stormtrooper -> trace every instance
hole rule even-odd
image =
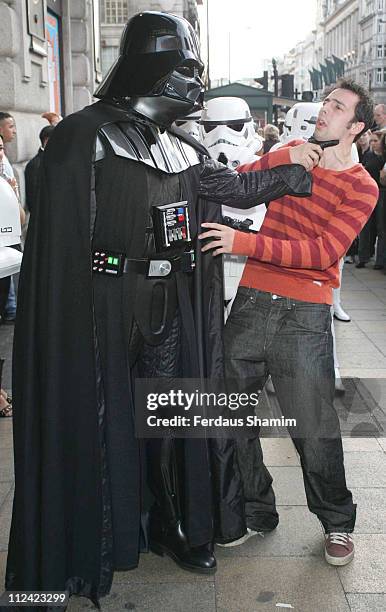
[[[248,105],[243,99],[234,97],[222,97],[209,100],[201,115],[200,128],[200,140],[208,150],[211,157],[233,169],[245,163],[253,162],[258,159],[257,153],[262,149],[263,143],[262,139],[256,134],[253,119]],[[224,273],[224,295],[226,307],[226,315],[229,315],[239,284],[247,258],[239,255],[225,255],[223,259]],[[264,203],[244,211],[223,204],[222,211],[224,218],[235,226],[247,228],[252,231],[258,231],[263,221],[266,210]]]
[[[201,109],[192,113],[185,117],[178,119],[174,123],[175,127],[179,128],[188,134],[193,137],[198,141],[200,140],[200,136],[199,125],[201,117]]]
[[[202,573],[214,573],[212,488],[207,439],[174,439],[166,429],[158,437],[147,441],[135,429],[137,379],[165,379],[172,389],[178,378],[221,378],[223,301],[221,262],[201,251],[196,239],[201,221],[220,221],[220,209],[209,198],[248,205],[272,192],[276,198],[285,193],[310,195],[310,178],[301,166],[281,167],[273,170],[240,175],[208,159],[206,149],[185,133],[171,128],[172,122],[202,107],[202,70],[196,35],[187,20],[168,14],[148,11],[132,17],[124,29],[119,56],[95,94],[100,101],[60,121],[47,146],[42,164],[41,200],[29,227],[20,282],[18,319],[15,332],[14,381],[15,495],[6,576],[7,590],[59,590],[88,597],[97,603],[111,588],[114,571],[136,568],[140,551],[150,549],[160,555],[169,555],[181,568]]]
[[[10,276],[19,272],[22,259],[22,252],[9,247],[19,244],[21,239],[21,229],[19,207],[19,202],[14,191],[4,176],[0,175],[0,199],[1,203],[0,222],[0,278],[4,278]]]
[[[321,103],[304,102],[300,102],[295,104],[287,113],[284,121],[283,132],[280,138],[281,142],[285,144],[291,140],[302,138],[307,141],[314,133],[319,111],[322,105]],[[279,145],[274,145],[277,149]]]

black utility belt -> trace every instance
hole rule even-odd
[[[159,255],[153,258],[127,258],[124,253],[120,253],[103,249],[97,249],[93,251],[92,260],[92,270],[93,274],[100,274],[119,277],[126,273],[132,272],[145,275],[149,278],[167,278],[172,274],[179,271],[187,273],[193,271],[195,267],[195,257],[194,250],[187,251],[177,256],[164,258]]]

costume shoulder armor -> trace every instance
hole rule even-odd
[[[154,125],[130,122],[111,123],[100,128],[98,134],[95,157],[96,161],[104,157],[104,146],[109,145],[115,155],[142,163],[169,174],[174,174],[182,172],[188,168],[201,163],[198,151],[190,144],[184,141],[175,134],[167,130],[162,131]]]

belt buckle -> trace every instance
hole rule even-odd
[[[172,270],[172,263],[168,260],[160,259],[158,260],[150,260],[147,275],[148,278],[163,278],[169,276]]]

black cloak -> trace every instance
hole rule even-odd
[[[29,227],[21,273],[14,347],[14,415],[15,493],[6,578],[7,590],[64,590],[89,597],[96,601],[110,589],[114,569],[130,569],[138,564],[143,481],[141,442],[134,437],[132,386],[127,359],[127,347],[138,291],[136,274],[126,274],[119,278],[97,277],[91,274],[92,242],[133,257],[142,257],[148,218],[143,206],[152,183],[170,180],[170,176],[141,163],[117,157],[104,159],[96,176],[97,203],[92,196],[92,165],[97,131],[104,124],[131,119],[127,112],[99,102],[69,117],[58,125],[45,151],[42,166],[40,198]],[[221,261],[198,253],[194,282],[181,272],[176,272],[179,306],[183,323],[183,377],[222,376],[222,320],[223,314]],[[186,528],[191,546],[199,546],[213,538],[209,461],[207,443],[203,440],[187,440],[185,444]],[[220,207],[197,200],[200,164],[174,176],[191,208],[192,233],[195,238],[200,220],[219,220]]]

